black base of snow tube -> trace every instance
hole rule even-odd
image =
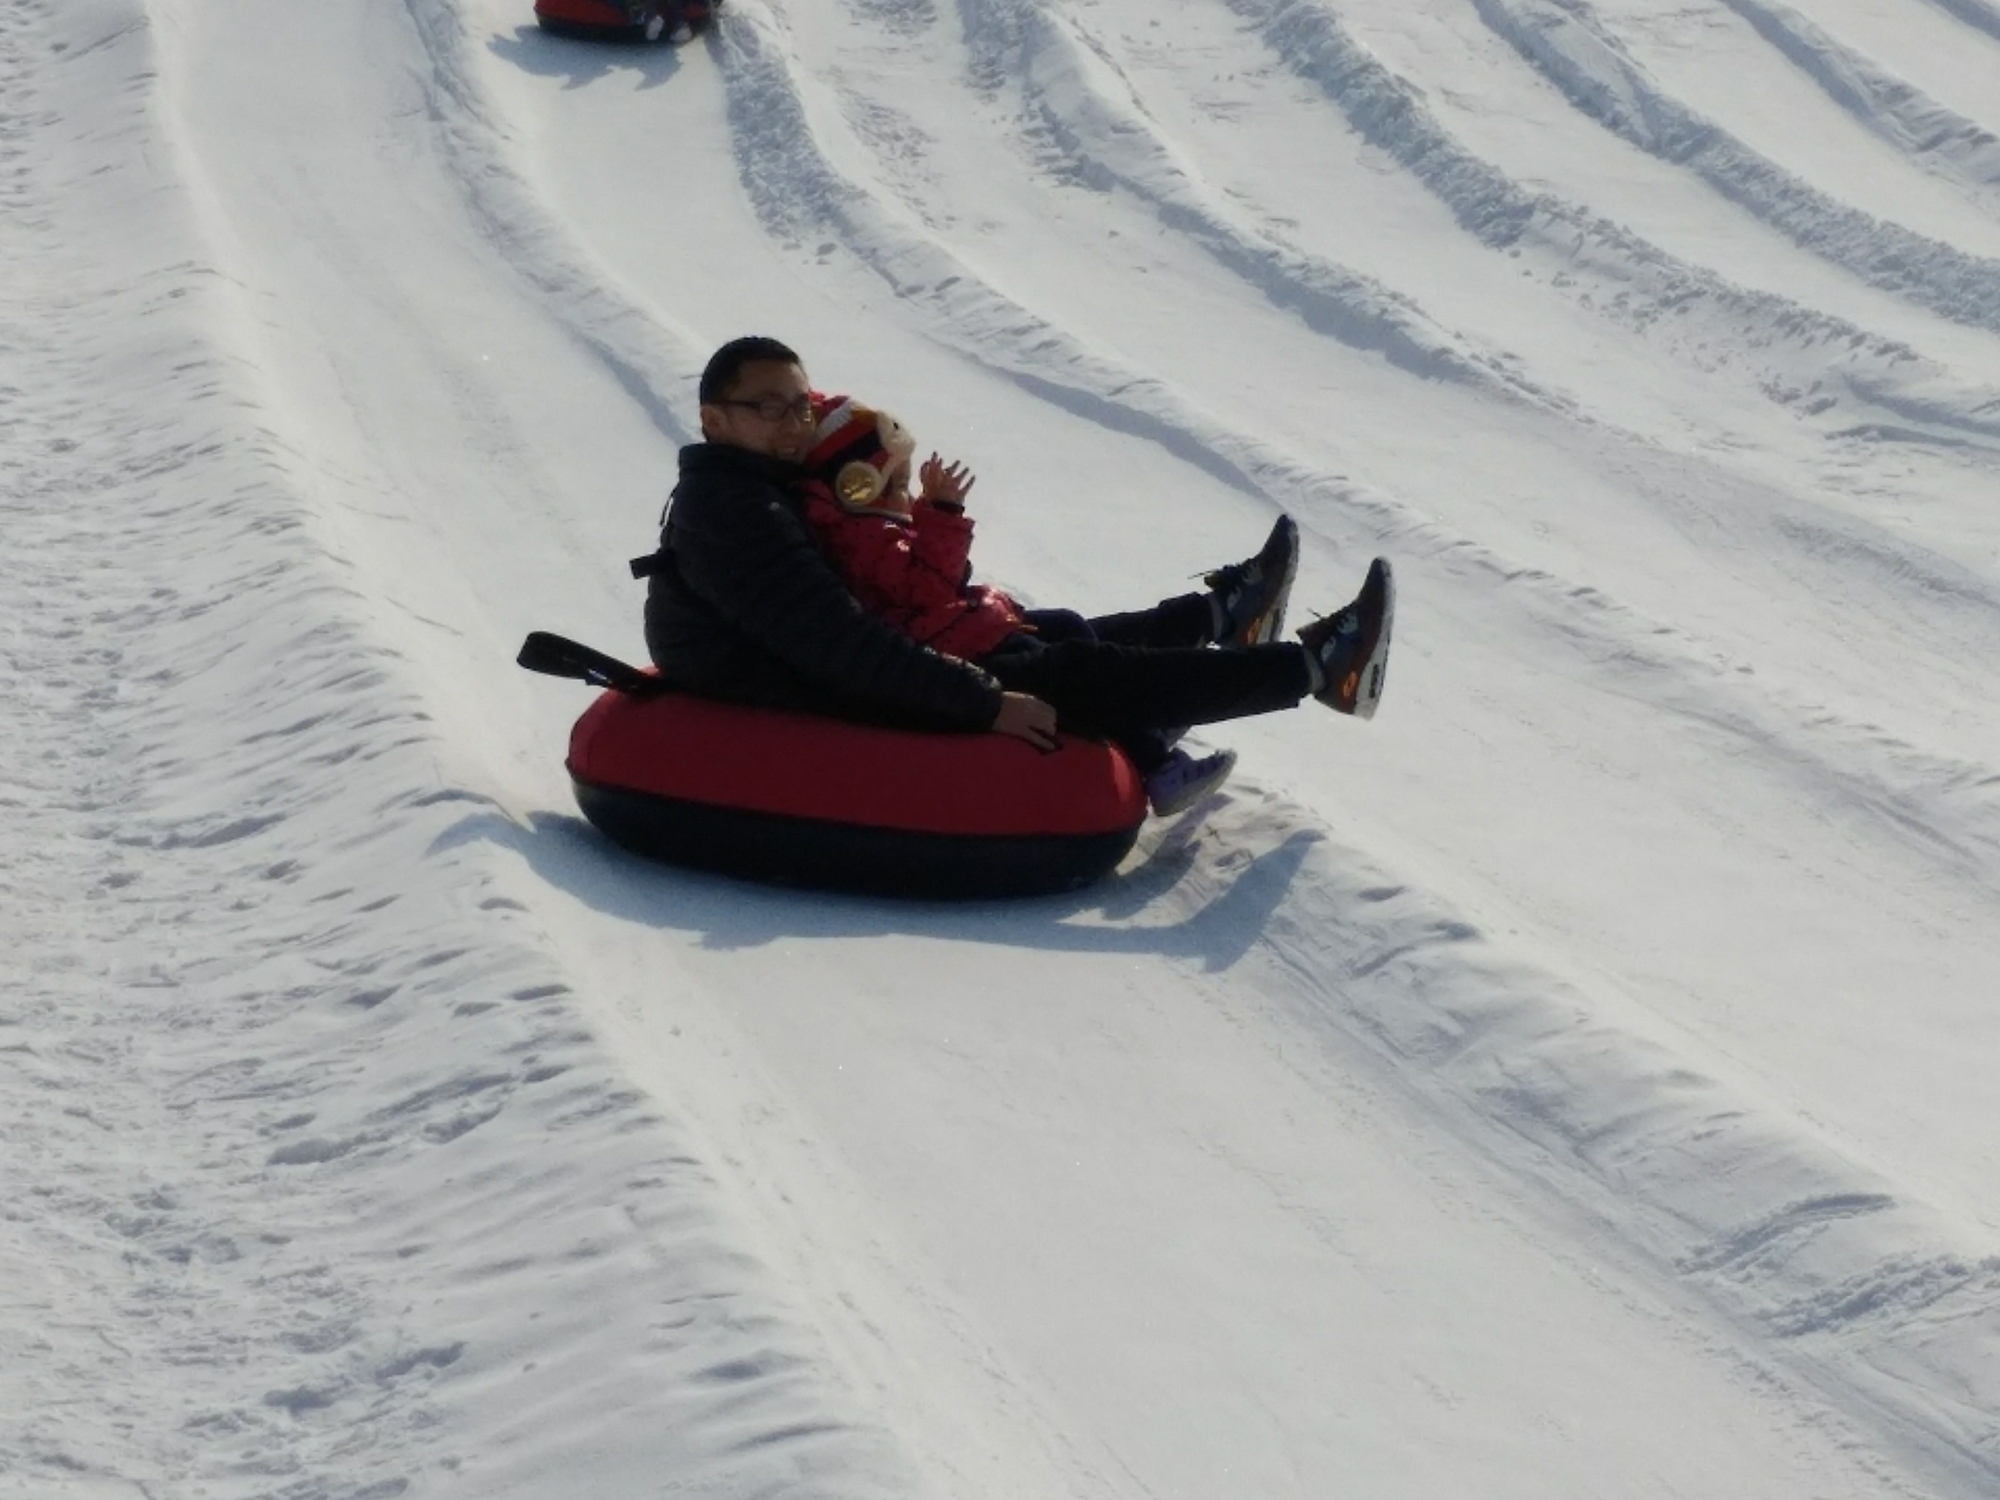
[[[1057,894],[1081,888],[1109,874],[1135,845],[1138,826],[1087,835],[961,834],[860,826],[725,807],[593,784],[573,777],[576,799],[587,819],[620,846],[643,856],[739,878],[795,887],[946,900],[970,900]]]

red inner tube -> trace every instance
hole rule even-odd
[[[612,3],[608,0],[537,0],[533,10],[539,18],[587,28],[601,28],[622,33],[635,29],[632,17],[624,5]]]
[[[1107,872],[1131,846],[1147,811],[1142,781],[1122,751],[1101,742],[1065,737],[1059,751],[1045,754],[1005,735],[916,733],[672,693],[641,697],[607,691],[586,710],[572,731],[568,768],[587,816],[618,842],[654,857],[783,882],[933,895],[1021,894],[1074,888]]]

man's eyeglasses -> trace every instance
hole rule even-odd
[[[813,409],[810,395],[801,395],[793,399],[773,394],[753,399],[743,398],[722,398],[713,404],[740,408],[753,411],[765,422],[776,423],[789,418],[802,424],[813,421]]]

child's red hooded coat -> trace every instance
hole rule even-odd
[[[958,509],[916,500],[908,517],[878,501],[851,506],[844,504],[826,483],[814,478],[804,484],[807,522],[833,566],[863,606],[921,644],[963,660],[976,661],[992,652],[1007,636],[1027,630],[1017,603],[1002,591],[969,582],[969,551],[974,523]]]

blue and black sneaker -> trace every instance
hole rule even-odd
[[[1177,749],[1166,763],[1145,778],[1145,789],[1154,816],[1166,817],[1188,808],[1220,788],[1232,771],[1238,757],[1234,750],[1224,749],[1199,757]]]
[[[1286,606],[1298,563],[1299,545],[1297,524],[1288,516],[1280,516],[1259,554],[1245,562],[1229,565],[1205,575],[1214,620],[1213,639],[1218,645],[1239,647],[1275,642],[1282,632]]]
[[[1363,719],[1372,717],[1383,693],[1396,598],[1392,570],[1386,558],[1374,559],[1363,587],[1354,600],[1333,615],[1314,620],[1296,631],[1312,662],[1315,679],[1312,696],[1333,709]]]

